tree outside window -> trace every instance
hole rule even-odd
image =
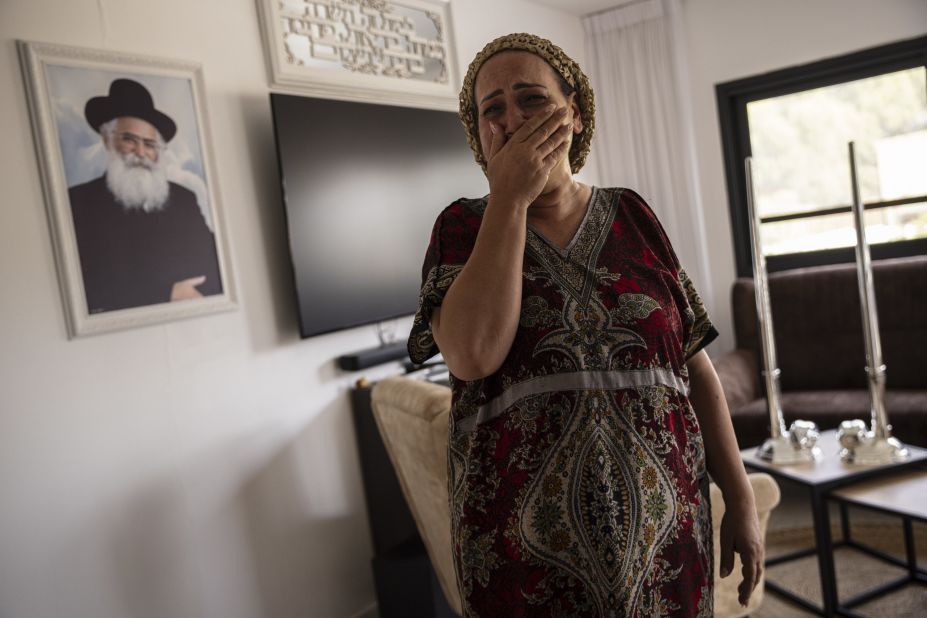
[[[752,148],[756,206],[762,219],[761,240],[766,255],[777,255],[853,246],[857,242],[851,213],[819,214],[852,204],[847,142],[855,141],[862,201],[871,207],[914,197],[924,201],[874,208],[866,211],[867,237],[871,244],[927,237],[927,71],[920,67],[748,103],[747,108],[750,143]],[[808,217],[784,218],[793,215],[815,213]]]

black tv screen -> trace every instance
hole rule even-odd
[[[422,263],[434,221],[442,209],[459,197],[480,197],[488,191],[485,176],[474,161],[457,114],[450,112],[313,98],[272,93],[271,100],[289,242],[297,296],[301,337],[307,337],[411,314],[417,309]]]

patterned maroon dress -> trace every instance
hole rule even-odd
[[[448,480],[455,565],[465,616],[496,617],[563,616],[712,616],[712,536],[708,486],[702,437],[688,397],[689,384],[686,360],[717,336],[698,294],[680,264],[659,221],[641,197],[630,189],[594,188],[585,217],[569,247],[561,250],[529,226],[524,257],[521,319],[510,352],[496,374],[469,382],[450,377],[453,394],[449,424]],[[409,340],[410,358],[421,363],[438,352],[428,322],[470,254],[486,207],[485,199],[456,201],[438,216],[424,263],[421,302]]]

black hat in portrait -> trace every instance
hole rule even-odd
[[[108,96],[92,97],[85,105],[85,118],[93,129],[98,132],[103,124],[117,117],[135,117],[147,121],[158,130],[165,142],[170,141],[176,133],[176,125],[170,117],[155,108],[151,94],[142,84],[130,79],[122,78],[113,81],[110,85]]]

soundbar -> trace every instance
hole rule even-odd
[[[355,371],[392,361],[408,358],[407,343],[404,341],[382,346],[366,349],[354,353],[343,355],[338,358],[338,364],[341,369],[347,371]]]

